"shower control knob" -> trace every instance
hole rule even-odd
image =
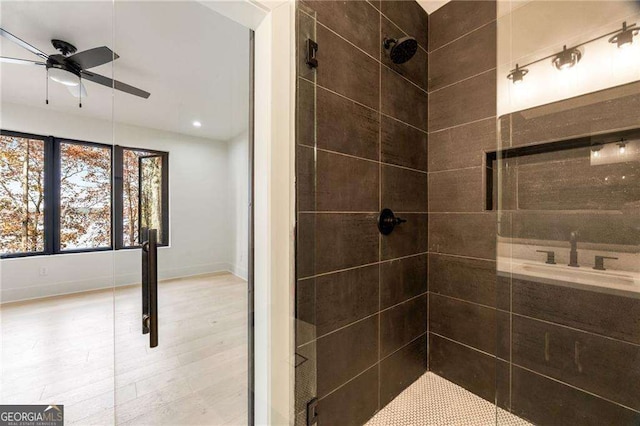
[[[399,225],[406,222],[406,220],[395,216],[395,215],[391,209],[385,208],[380,213],[378,219],[378,228],[380,233],[384,235],[388,235],[394,230],[395,226]]]

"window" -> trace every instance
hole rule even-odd
[[[44,232],[44,199],[45,189],[44,170],[45,144],[44,140],[32,138],[28,136],[22,137],[16,135],[2,134],[0,138],[0,219],[1,223],[0,242],[0,253],[37,253],[45,251]]]
[[[111,246],[111,148],[102,146],[76,143],[60,142],[60,250],[94,248],[107,248]]]
[[[157,229],[161,246],[168,243],[168,152],[163,152],[77,141],[2,131],[0,135],[0,257],[7,257],[130,248],[139,247],[140,225]]]
[[[139,237],[141,227],[154,228],[158,230],[158,244],[165,244],[169,241],[165,226],[167,213],[166,174],[166,154],[152,151],[122,148],[122,202],[123,206],[122,220],[123,226],[121,247],[134,247],[140,244]],[[143,182],[142,188],[139,187],[139,182]]]

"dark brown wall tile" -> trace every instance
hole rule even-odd
[[[513,362],[521,366],[572,385],[637,410],[640,410],[640,346],[630,344],[522,317],[516,315],[513,319]]]
[[[496,215],[489,213],[431,213],[430,217],[429,230],[429,251],[439,253],[467,256],[495,260],[496,236]]]
[[[422,295],[380,313],[380,356],[383,358],[415,339],[426,332],[427,321],[426,308],[426,295]]]
[[[383,165],[381,178],[382,182],[381,190],[382,192],[382,207],[391,209],[395,212],[427,212],[428,208],[428,176],[426,172],[414,171],[398,167]]]
[[[532,164],[521,164],[517,165],[518,207],[525,210],[630,210],[640,203],[640,164],[636,162],[606,164],[595,166],[591,164],[589,149],[584,149],[580,158],[561,161],[548,161]]]
[[[371,263],[378,261],[379,234],[376,223],[377,214],[356,214],[304,213],[299,215],[297,232],[298,236],[298,244],[297,249],[298,277],[302,278],[321,273],[329,272]]]
[[[380,67],[378,62],[319,24],[317,30],[317,42],[319,46],[317,57],[319,64],[317,71],[317,83],[322,86],[372,108],[378,108]]]
[[[401,122],[391,118],[383,116],[381,119],[381,161],[386,163],[398,165],[424,171],[427,171],[428,163],[428,137],[427,133],[416,129]]]
[[[470,32],[496,19],[496,2],[491,0],[487,1],[476,1],[472,0],[468,1],[455,0],[449,2],[432,13],[429,17],[429,50],[430,52]]]
[[[382,21],[379,47],[381,60],[382,63],[413,82],[425,90],[427,90],[428,82],[428,56],[426,51],[419,47],[414,56],[408,61],[402,64],[397,64],[392,61],[390,57],[391,49],[384,48],[384,39],[398,39],[406,35],[403,31],[383,16]]]
[[[536,424],[553,425],[578,425],[591,426],[612,425],[636,425],[640,421],[640,417],[638,413],[581,391],[514,366],[512,370],[512,394],[511,407],[513,413]]]
[[[483,212],[485,205],[485,195],[483,173],[483,167],[472,168],[439,172],[429,174],[429,212]]]
[[[380,182],[379,177],[379,164],[371,161],[358,159],[342,155],[318,151],[316,154],[317,158],[316,201],[317,211],[356,211],[360,212],[369,211],[373,212],[378,211]]]
[[[299,412],[306,409],[306,404],[317,395],[316,372],[317,367],[316,360],[316,348],[315,341],[296,349],[295,358],[295,412]]]
[[[423,130],[427,130],[428,110],[429,102],[427,93],[398,74],[391,70],[383,66],[382,69],[381,92],[381,111],[404,122]]]
[[[614,338],[640,345],[640,299],[583,290],[572,288],[513,279],[513,312],[520,314]]]
[[[385,262],[380,265],[380,308],[384,309],[426,292],[427,290],[427,254]]]
[[[316,338],[316,310],[315,291],[316,293],[315,279],[306,279],[302,280],[298,280],[296,284],[296,347],[308,343]]]
[[[497,27],[495,23],[491,23],[429,54],[429,90],[436,90],[489,70],[496,67],[497,59],[496,50],[496,33]]]
[[[640,110],[640,83],[636,82],[629,84],[550,104],[511,114],[511,142],[513,146],[519,146],[591,135],[623,129],[640,127],[640,115],[634,112]],[[505,137],[509,137],[508,132]]]
[[[443,255],[432,253],[429,257],[429,291],[432,292],[494,307],[496,303],[496,266],[495,261],[483,260]]]
[[[379,156],[379,113],[347,99],[319,87],[317,91],[317,116],[316,120],[317,130],[317,146],[320,148],[352,155],[369,159],[378,160]]]
[[[316,165],[314,152],[314,148],[298,145],[296,147],[296,183],[297,205],[298,211],[314,211],[317,209],[314,186],[316,171]]]
[[[465,344],[492,354],[496,354],[496,310],[468,302],[465,302],[431,293],[429,297],[429,331]]]
[[[493,403],[496,395],[496,358],[430,333],[429,338],[429,369],[436,374],[460,386]]]
[[[496,403],[499,407],[509,411],[511,403],[510,399],[511,373],[511,365],[508,363],[497,359],[496,366]]]
[[[512,335],[511,326],[511,314],[507,312],[496,310],[496,355],[500,358],[507,361],[511,361],[511,333]]]
[[[567,250],[571,232],[577,231],[579,235],[578,240],[578,249],[580,249],[580,243],[614,244],[636,246],[640,244],[640,215],[635,211],[628,211],[623,214],[612,214],[592,212],[535,211],[520,211],[512,213],[512,224],[510,228],[501,229],[501,236],[529,239],[559,241],[567,241]],[[603,250],[611,250],[604,247]]]
[[[387,260],[411,255],[420,253],[424,253],[428,251],[428,214],[423,214],[403,213],[400,217],[408,221],[395,227],[394,231],[388,235],[381,236],[381,250],[382,260]]]
[[[297,75],[300,77],[304,77],[312,81],[315,81],[315,70],[306,64],[306,57],[307,53],[306,48],[306,43],[308,39],[316,40],[316,22],[313,11],[309,10],[302,3],[298,3],[299,9],[297,12],[297,33],[296,44],[297,66]],[[310,12],[308,14],[304,12]]]
[[[382,13],[392,21],[406,33],[415,38],[422,47],[427,49],[428,45],[428,16],[425,10],[415,1],[397,0],[399,1],[382,0],[381,5]]]
[[[379,380],[378,371],[378,367],[374,366],[341,388],[319,401],[318,406],[318,412],[323,414],[318,416],[318,426],[332,426],[336,425],[355,426],[360,426],[373,416],[378,408],[378,386]]]
[[[385,359],[380,364],[380,407],[382,408],[392,400],[417,379],[426,372],[427,350],[427,336],[425,334]]]
[[[379,31],[379,13],[370,3],[363,1],[324,1],[304,0],[305,4],[316,12],[317,20],[372,56],[378,59],[379,47],[376,38]]]
[[[494,117],[484,120],[467,124],[441,131],[430,133],[428,149],[429,153],[429,172],[456,169],[467,167],[482,166],[485,151],[496,151],[496,121]]]
[[[429,94],[429,132],[495,116],[496,112],[496,75],[495,71],[489,71],[434,92]]]
[[[318,339],[316,344],[317,348],[317,385],[318,397],[322,398],[335,389],[373,365],[377,363],[378,343],[378,315],[360,321],[333,333]]]
[[[315,285],[316,295],[315,300],[317,336],[321,336],[374,313],[378,311],[379,303],[379,265],[373,265],[368,267],[358,268],[333,274],[325,275],[315,278]]]
[[[315,146],[316,103],[315,100],[315,85],[302,78],[297,78],[297,85],[296,124],[296,143],[300,145]]]

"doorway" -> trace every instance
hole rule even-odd
[[[14,235],[3,232],[1,270],[2,404],[54,404],[62,408],[68,424],[245,424],[251,420],[250,397],[251,334],[250,325],[250,164],[252,136],[250,123],[251,31],[196,2],[123,2],[59,3],[37,2],[29,3],[2,3],[2,28],[48,55],[59,54],[50,39],[63,40],[82,51],[104,46],[117,55],[80,73],[75,93],[47,74],[47,65],[2,62],[2,154],[12,148],[18,172],[15,184],[3,167],[2,181],[11,183],[3,197],[26,194],[26,205],[3,209],[2,224],[17,222],[10,214],[21,213]],[[145,227],[157,230],[157,346],[153,347],[143,329],[142,247]],[[1,40],[2,55],[38,62],[46,60],[6,36]],[[96,85],[96,74],[118,82]],[[47,207],[36,217],[38,199]],[[155,163],[156,172],[144,172],[149,163]],[[150,94],[142,96],[126,85]],[[20,245],[23,239],[33,245]]]

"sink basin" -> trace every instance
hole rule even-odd
[[[558,279],[569,281],[577,281],[597,285],[607,286],[612,285],[633,286],[635,281],[633,276],[618,272],[612,271],[601,271],[584,268],[576,268],[559,265],[554,265],[523,263],[522,270],[536,275],[542,275]]]
[[[640,273],[628,271],[610,270],[601,271],[595,270],[588,266],[576,267],[571,267],[562,264],[552,265],[540,262],[504,257],[498,257],[497,267],[499,273],[518,279],[556,285],[573,287],[608,293],[613,293],[640,298]]]

